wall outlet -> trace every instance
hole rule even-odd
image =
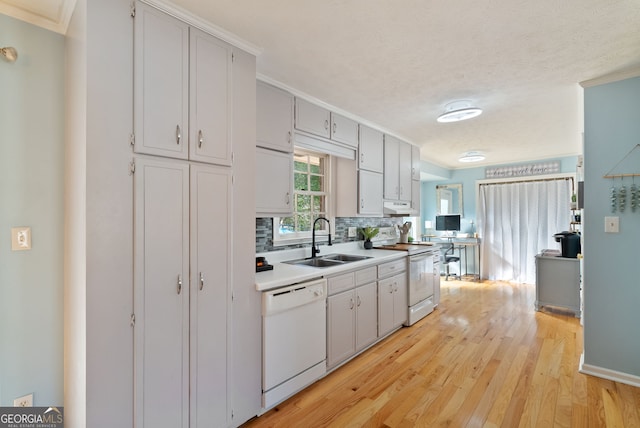
[[[14,399],[14,407],[33,407],[33,393]]]
[[[608,233],[619,233],[619,217],[615,216],[608,216],[606,217],[605,218],[605,232]]]
[[[31,231],[30,227],[16,227],[11,229],[12,243],[12,251],[16,251],[31,250]]]
[[[349,227],[348,230],[348,237],[350,238],[357,237],[357,228],[355,227]]]

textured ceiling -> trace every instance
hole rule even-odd
[[[581,148],[582,114],[582,91],[577,82],[640,67],[640,2],[636,0],[483,0],[459,0],[452,2],[429,0],[172,0],[174,4],[263,49],[257,60],[259,74],[315,98],[420,146],[423,159],[450,168],[465,167],[456,160],[464,151],[481,150],[487,154],[486,161],[472,165],[507,163],[580,154]],[[435,119],[449,102],[466,98],[485,110],[483,115],[465,122],[437,123]],[[6,3],[24,3],[24,0],[0,0]],[[45,0],[59,4],[64,0]]]

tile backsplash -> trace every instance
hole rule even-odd
[[[348,238],[348,227],[354,227],[361,228],[366,226],[379,227],[386,227],[400,225],[403,223],[402,217],[367,218],[361,217],[345,217],[343,218],[335,218],[333,241],[339,243],[361,240],[361,237],[353,238]],[[256,253],[281,250],[304,247],[308,247],[310,243],[273,247],[273,218],[256,218]]]

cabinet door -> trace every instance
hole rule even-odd
[[[377,286],[375,281],[366,285],[358,287],[356,291],[356,351],[359,351],[375,341],[377,337],[378,308],[377,307]]]
[[[189,147],[190,159],[210,163],[227,166],[231,165],[232,142],[231,133],[231,102],[232,50],[231,46],[214,37],[194,28],[190,28],[190,121],[189,126],[190,142]]]
[[[421,182],[418,180],[411,180],[411,207],[413,211],[416,215],[419,215],[421,209],[420,205],[421,197]]]
[[[185,159],[188,157],[188,133],[189,87],[189,28],[186,24],[154,8],[138,1],[136,8],[134,43],[134,112],[135,152]]]
[[[295,125],[296,129],[314,134],[323,137],[330,138],[330,111],[299,98],[296,98],[295,103]]]
[[[384,199],[397,200],[399,196],[399,149],[400,141],[392,136],[385,135],[384,140]]]
[[[399,194],[398,199],[404,201],[411,201],[412,179],[412,168],[411,145],[404,142],[399,142],[399,164],[398,168],[399,174]]]
[[[327,342],[328,346],[327,351],[327,366],[332,367],[350,357],[355,353],[355,308],[356,304],[355,291],[351,290],[327,298]]]
[[[358,147],[358,123],[355,121],[335,113],[331,113],[331,139],[333,140],[350,146],[356,148]]]
[[[189,420],[188,408],[189,392],[189,279],[189,166],[179,162],[137,159],[134,180],[135,185],[134,294],[135,330],[134,334],[136,426],[145,427],[187,427]]]
[[[256,145],[262,147],[287,152],[293,152],[293,138],[292,138],[294,107],[294,97],[289,93],[262,82],[257,81],[257,98],[256,113],[257,119],[256,136],[257,138]]]
[[[408,295],[407,290],[408,286],[407,281],[407,275],[405,273],[394,276],[396,283],[396,287],[394,291],[394,327],[402,326],[408,319]]]
[[[191,230],[190,333],[191,427],[220,426],[228,426],[227,380],[228,364],[228,350],[227,346],[230,329],[229,307],[231,307],[231,289],[230,272],[232,263],[229,256],[231,252],[231,230],[225,226],[231,223],[231,174],[228,168],[199,165],[191,165],[191,209],[190,218]]]
[[[283,153],[260,148],[256,148],[256,216],[267,216],[276,214],[282,216],[287,216],[292,214],[293,207],[292,203],[293,187],[293,153]]]
[[[420,147],[411,145],[411,153],[412,165],[411,174],[412,180],[420,180]]]
[[[358,182],[359,188],[358,196],[359,200],[358,209],[358,213],[361,215],[382,216],[383,210],[383,174],[364,170],[358,171],[359,183]]]
[[[359,131],[359,142],[358,165],[360,169],[364,169],[375,172],[383,173],[384,169],[384,134],[381,132],[360,124]]]
[[[378,336],[381,337],[392,331],[394,327],[394,290],[397,282],[392,277],[378,281]]]

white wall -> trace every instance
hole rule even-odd
[[[34,405],[63,405],[63,210],[64,70],[64,38],[60,35],[8,17],[0,14],[0,44],[18,49],[18,60],[13,64],[0,59],[0,406],[12,406],[15,398],[30,393],[34,393]],[[12,252],[10,228],[17,226],[30,226],[32,231],[32,251]]]

